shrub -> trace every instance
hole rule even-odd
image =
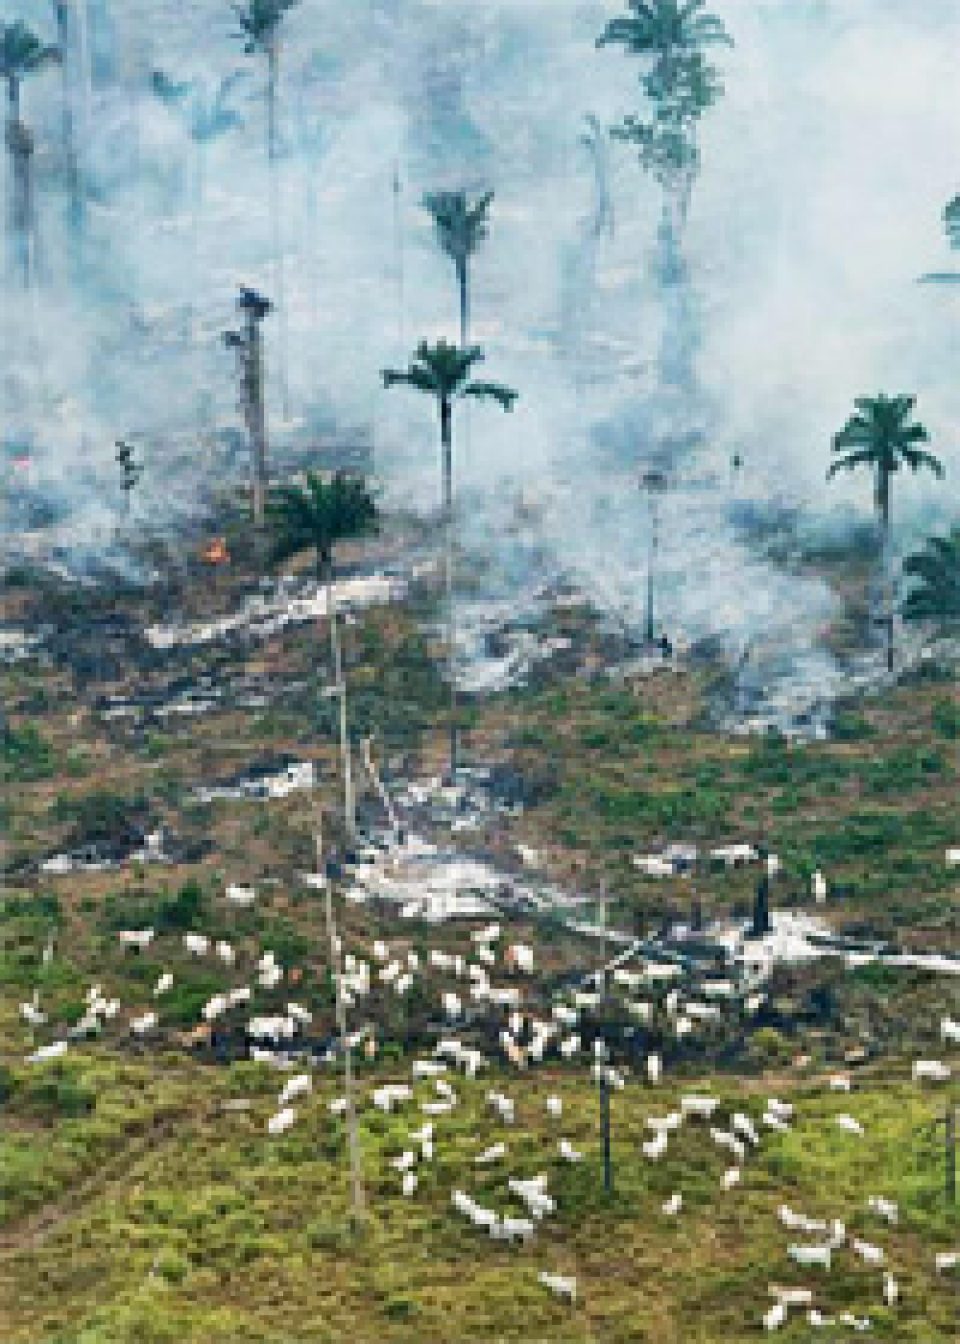
[[[73,1071],[61,1068],[54,1071],[45,1071],[29,1078],[19,1089],[19,1100],[24,1109],[42,1117],[51,1119],[61,1117],[74,1118],[92,1113],[96,1105],[96,1095],[93,1089],[82,1081]]]
[[[932,711],[932,724],[935,731],[941,736],[949,740],[957,740],[960,736],[960,704],[946,699],[935,702]]]
[[[31,781],[49,777],[53,772],[53,752],[41,736],[35,725],[28,723],[19,728],[6,724],[0,734],[0,782],[6,783]]]

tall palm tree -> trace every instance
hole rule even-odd
[[[832,440],[832,450],[837,456],[826,474],[829,481],[841,471],[851,471],[865,466],[874,474],[874,498],[879,527],[884,581],[888,591],[888,608],[883,621],[887,628],[887,666],[893,671],[893,606],[890,570],[890,522],[891,486],[895,474],[906,467],[915,473],[924,467],[941,479],[944,474],[943,466],[935,456],[921,447],[929,438],[926,428],[912,417],[916,402],[915,395],[880,395],[855,399],[856,411]]]
[[[340,471],[328,480],[313,472],[308,472],[303,486],[287,485],[276,488],[270,495],[268,515],[273,531],[272,559],[278,563],[307,551],[313,550],[318,583],[326,584],[326,606],[336,690],[340,708],[340,743],[343,778],[345,823],[349,837],[354,836],[356,823],[348,729],[346,682],[333,591],[333,564],[335,548],[339,542],[367,534],[375,527],[377,516],[376,504],[363,479]]]
[[[266,143],[270,177],[271,213],[276,274],[276,288],[280,321],[280,354],[279,365],[281,393],[285,418],[289,414],[287,372],[287,328],[280,214],[278,158],[279,154],[277,109],[282,21],[287,12],[296,7],[300,0],[242,0],[231,4],[240,28],[239,35],[246,55],[265,57],[267,67],[266,98],[267,132]]]
[[[479,347],[461,348],[441,340],[433,347],[423,340],[417,347],[414,359],[405,371],[386,369],[382,371],[383,386],[407,385],[435,399],[439,412],[441,436],[441,464],[447,620],[447,642],[451,703],[450,744],[450,776],[455,779],[457,763],[456,663],[453,594],[453,451],[452,432],[454,403],[463,399],[493,400],[505,411],[511,411],[519,394],[503,385],[471,379],[472,369],[485,358]]]
[[[903,565],[904,574],[918,581],[903,603],[902,612],[906,619],[960,620],[960,524],[944,537],[930,537],[922,550],[907,558]]]
[[[468,347],[469,306],[469,268],[470,258],[488,234],[489,209],[495,195],[491,190],[471,202],[465,191],[429,193],[423,197],[423,206],[432,216],[438,240],[443,251],[454,263],[458,288],[460,312],[460,346],[464,349]]]
[[[10,211],[10,237],[17,268],[25,285],[30,281],[34,226],[31,162],[34,148],[33,136],[21,119],[21,87],[23,80],[62,59],[57,47],[45,45],[21,21],[10,24],[0,22],[0,76],[7,84],[6,141],[11,160],[12,184]]]

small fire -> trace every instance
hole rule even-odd
[[[206,545],[201,552],[201,557],[204,562],[215,565],[229,564],[230,556],[224,537],[218,537]]]

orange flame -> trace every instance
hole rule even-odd
[[[224,538],[218,537],[206,545],[201,552],[202,561],[214,565],[219,565],[229,563],[230,555]]]

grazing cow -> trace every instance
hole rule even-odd
[[[847,1114],[842,1114],[835,1117],[835,1122],[836,1126],[846,1132],[859,1137],[863,1137],[864,1131],[863,1126],[853,1117]]]
[[[668,1135],[666,1131],[659,1131],[652,1140],[645,1142],[641,1145],[644,1155],[651,1161],[657,1161],[666,1153],[668,1145]]]
[[[681,1110],[684,1117],[707,1120],[711,1119],[714,1112],[719,1103],[715,1098],[697,1095],[683,1095],[681,1099]]]
[[[49,1045],[40,1047],[27,1057],[25,1063],[41,1063],[61,1057],[68,1051],[68,1041],[60,1040]]]
[[[897,1204],[885,1198],[878,1196],[872,1196],[867,1200],[869,1210],[893,1225],[897,1225],[899,1212]]]
[[[732,1129],[742,1136],[754,1147],[758,1146],[760,1141],[756,1128],[748,1116],[737,1111],[732,1118],[731,1125]]]
[[[484,1166],[500,1160],[506,1155],[506,1145],[502,1142],[498,1142],[486,1149],[474,1158],[474,1164],[478,1166]]]
[[[804,1268],[811,1268],[818,1267],[829,1271],[831,1267],[832,1249],[829,1245],[799,1245],[793,1244],[787,1247],[787,1255],[797,1264]]]
[[[291,1078],[285,1083],[278,1100],[278,1105],[283,1108],[291,1101],[310,1092],[312,1088],[312,1080],[309,1074],[299,1074]]]
[[[781,1301],[777,1301],[773,1305],[763,1316],[763,1326],[766,1331],[771,1332],[778,1330],[783,1326],[787,1318],[787,1306]]]
[[[677,1216],[682,1208],[682,1194],[679,1192],[674,1192],[669,1199],[662,1204],[662,1211],[664,1215],[671,1216]]]
[[[146,950],[154,938],[154,928],[149,928],[142,930],[126,930],[118,932],[118,938],[122,946],[142,952]]]
[[[851,1245],[854,1252],[868,1265],[877,1266],[884,1264],[884,1252],[882,1248],[857,1238],[852,1238]]]
[[[148,1012],[139,1017],[132,1019],[130,1023],[130,1028],[134,1035],[142,1037],[155,1030],[158,1024],[158,1018],[156,1012]]]
[[[927,1082],[940,1083],[948,1081],[951,1076],[951,1070],[949,1066],[938,1060],[924,1060],[914,1061],[912,1068],[912,1077],[915,1082]]]
[[[296,1113],[292,1107],[286,1107],[269,1118],[267,1127],[269,1135],[274,1136],[282,1134],[292,1127],[295,1121]]]
[[[576,1302],[577,1280],[572,1276],[563,1276],[542,1271],[538,1276],[538,1281],[546,1287],[556,1296],[564,1299],[572,1305]]]
[[[813,1234],[827,1231],[827,1224],[825,1220],[809,1218],[805,1215],[797,1213],[785,1204],[778,1207],[777,1215],[781,1224],[789,1230]]]

